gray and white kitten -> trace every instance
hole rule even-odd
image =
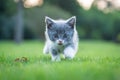
[[[46,41],[45,46],[43,52],[46,53],[50,53],[51,55],[52,62],[53,61],[58,61],[62,60],[60,58],[60,53],[64,53],[63,54],[64,57],[69,59],[73,59],[78,49],[78,35],[76,29],[76,17],[74,17],[76,16],[72,17],[67,20],[54,20],[48,17],[45,18],[46,25],[46,29],[45,33]]]

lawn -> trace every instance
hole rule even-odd
[[[79,46],[79,50],[77,54],[73,60],[64,60],[63,57],[61,62],[52,62],[48,53],[48,55],[44,55],[42,51],[43,50],[44,42],[36,41],[26,41],[19,45],[18,45],[11,41],[1,41],[0,44],[0,80],[120,80],[120,44],[116,44],[111,42],[99,41],[80,41]]]

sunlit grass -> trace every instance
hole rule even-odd
[[[1,42],[0,43],[0,80],[119,80],[120,78],[120,45],[111,42],[95,41],[80,41],[79,45],[79,49],[78,53],[74,59],[72,60],[64,60],[63,57],[61,62],[51,62],[50,55],[44,55],[42,51],[44,44],[44,42],[36,41],[25,41],[23,44],[19,45],[13,43],[15,42],[7,41],[3,41]],[[19,61],[15,61],[16,58],[20,58],[22,57],[26,57],[28,60],[24,62]]]

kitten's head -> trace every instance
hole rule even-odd
[[[67,20],[54,20],[48,17],[45,18],[46,25],[46,29],[49,39],[53,42],[59,45],[64,45],[68,43],[72,40],[74,33],[76,21],[76,17],[74,17],[76,16],[72,17]]]

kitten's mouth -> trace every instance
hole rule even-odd
[[[58,45],[64,45],[62,43],[58,43]]]
[[[57,43],[59,45],[63,45],[63,41],[62,40],[58,40]]]

